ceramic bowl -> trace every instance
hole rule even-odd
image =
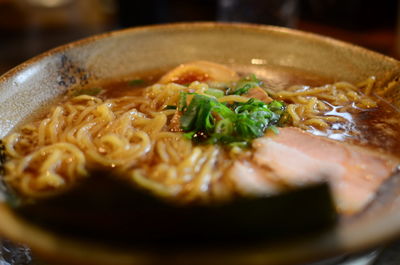
[[[229,65],[239,65],[245,67],[264,67],[271,70],[263,73],[282,85],[289,75],[281,74],[286,72],[295,73],[300,79],[309,80],[319,76],[322,80],[359,82],[373,75],[383,84],[400,74],[400,65],[398,61],[365,49],[328,38],[304,32],[277,27],[241,24],[203,23],[186,23],[135,28],[103,34],[65,45],[38,56],[18,66],[0,77],[0,138],[4,136],[18,124],[33,113],[64,93],[69,88],[86,84],[93,81],[128,76],[134,73],[169,68],[185,62],[196,60],[208,60]],[[339,222],[337,226],[317,236],[288,241],[282,240],[267,244],[234,249],[195,249],[170,253],[162,253],[132,249],[127,250],[61,237],[18,218],[5,202],[0,202],[0,233],[11,239],[28,245],[38,255],[58,264],[111,264],[115,265],[152,264],[268,264],[292,264],[367,248],[395,238],[400,232],[400,205],[395,202],[400,189],[395,177],[379,200],[379,207],[373,207],[365,213],[347,222]],[[393,96],[397,97],[397,89]]]

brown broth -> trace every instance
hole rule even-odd
[[[335,80],[331,78],[319,75],[302,70],[286,67],[278,66],[280,67],[272,66],[248,66],[236,65],[231,67],[238,72],[243,76],[251,74],[255,74],[259,79],[264,81],[264,85],[272,89],[277,90],[281,90],[294,85],[319,86],[335,82]]]
[[[325,77],[297,69],[283,67],[249,66],[235,65],[231,67],[238,72],[240,76],[245,76],[254,73],[259,79],[263,80],[264,84],[270,88],[278,90],[284,89],[293,85],[297,85],[318,86],[334,82],[332,78]],[[91,83],[86,87],[100,87],[104,89],[102,96],[109,98],[113,98],[123,96],[136,96],[140,94],[141,89],[157,82],[160,78],[168,69],[158,69],[134,74],[134,75],[113,80],[102,81],[99,83]],[[135,85],[130,85],[129,82],[133,80],[139,80],[137,79],[143,80],[143,83]]]
[[[361,145],[374,147],[381,151],[387,152],[400,158],[400,112],[394,107],[384,100],[378,100],[378,108],[373,109],[368,111],[364,111],[355,116],[354,124],[355,124],[354,128],[360,132],[359,136],[356,142],[361,144]]]
[[[323,132],[317,129],[313,129],[308,131],[316,135],[324,136],[334,140],[343,141],[362,146],[371,148],[378,151],[400,157],[400,125],[398,122],[400,119],[400,112],[384,100],[377,99],[378,103],[378,107],[373,109],[363,110],[356,113],[340,112],[340,108],[332,108],[334,109],[325,115],[340,116],[346,119],[349,123],[335,123],[331,124],[331,128]]]
[[[107,98],[113,98],[125,96],[139,96],[143,88],[153,84],[161,77],[161,73],[157,72],[151,72],[145,73],[135,75],[131,78],[124,79],[116,81],[109,81],[102,83],[102,87],[104,90],[103,96]],[[138,82],[135,85],[136,80],[140,80],[143,82]]]

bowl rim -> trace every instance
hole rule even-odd
[[[278,32],[300,37],[310,40],[313,40],[326,43],[338,47],[343,47],[351,50],[355,52],[361,52],[380,59],[392,62],[396,64],[400,64],[400,62],[394,58],[368,49],[356,44],[340,40],[319,34],[304,31],[300,30],[277,26],[237,22],[182,22],[148,25],[115,30],[94,35],[80,39],[61,45],[55,47],[39,54],[19,64],[0,75],[0,82],[2,82],[14,75],[30,66],[30,65],[47,57],[72,48],[76,46],[80,46],[94,42],[98,40],[134,32],[175,29],[184,29],[196,27],[207,28],[234,28],[262,32]]]
[[[14,214],[4,202],[0,202],[0,211],[2,215],[0,222],[0,233],[8,237],[28,245],[38,254],[54,259],[60,257],[69,264],[82,261],[86,264],[96,264],[100,263],[113,264],[154,264],[154,261],[164,261],[164,257],[151,257],[151,254],[143,252],[126,252],[91,243],[87,244],[73,240],[58,237],[43,229],[39,229],[20,219]],[[185,29],[189,30],[204,29],[236,29],[262,33],[277,32],[301,38],[310,41],[315,41],[332,46],[344,48],[354,53],[362,53],[379,60],[383,60],[400,68],[400,62],[393,58],[353,44],[316,34],[293,29],[274,26],[243,23],[197,22],[189,23],[173,23],[136,27],[108,32],[85,38],[66,44],[57,47],[40,54],[16,66],[0,76],[0,84],[6,81],[34,64],[46,58],[70,49],[81,46],[104,39],[123,35],[156,30],[176,30]],[[240,252],[232,254],[231,252],[212,253],[208,256],[203,256],[201,260],[195,261],[195,264],[203,264],[208,261],[212,263],[218,263],[213,259],[222,257],[234,264],[241,264],[245,262],[249,264],[265,264],[265,258],[269,259],[268,264],[287,264],[309,258],[310,252],[304,251],[311,248],[320,252],[312,258],[326,257],[341,253],[344,251],[364,249],[371,246],[371,241],[366,241],[342,245],[340,245],[330,240],[340,232],[334,230],[306,245],[302,240],[298,241],[294,240],[291,244],[287,244],[268,247],[268,253],[259,253],[260,249],[255,248],[249,252]],[[374,242],[384,242],[400,234],[400,224],[393,237],[376,237]],[[183,255],[178,257],[174,261],[178,263],[182,261],[187,256]],[[195,252],[187,254],[192,257],[199,257],[199,253]],[[400,213],[391,219],[400,221]],[[281,255],[287,256],[288,260],[282,262]],[[10,229],[1,229],[8,226]]]

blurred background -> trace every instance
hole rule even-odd
[[[354,43],[400,59],[400,36],[398,0],[240,0],[149,0],[141,1],[119,0],[0,0],[0,74],[31,57],[44,51],[62,44],[95,34],[112,30],[141,25],[186,21],[228,21],[249,22],[282,26],[309,31]]]

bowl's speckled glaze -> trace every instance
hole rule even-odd
[[[389,80],[400,75],[400,63],[394,59],[354,46],[328,38],[298,31],[275,27],[239,24],[201,23],[187,23],[135,28],[100,35],[62,46],[34,58],[11,70],[0,78],[0,137],[4,136],[16,125],[41,107],[45,106],[72,86],[83,85],[92,81],[125,76],[137,72],[144,72],[150,70],[171,67],[181,63],[196,60],[208,60],[224,64],[255,65],[296,69],[334,80],[357,82],[373,75],[383,84]],[[17,218],[5,203],[0,203],[0,233],[14,240],[28,244],[37,253],[50,260],[65,264],[238,264],[290,264],[369,247],[392,238],[400,233],[400,205],[392,203],[399,192],[394,178],[381,207],[375,207],[373,213],[363,215],[350,222],[340,224],[335,228],[319,236],[287,242],[277,242],[272,245],[260,245],[243,249],[235,249],[193,250],[189,252],[169,253],[143,252],[136,250],[123,251],[109,247],[61,238],[42,229],[33,226]]]

